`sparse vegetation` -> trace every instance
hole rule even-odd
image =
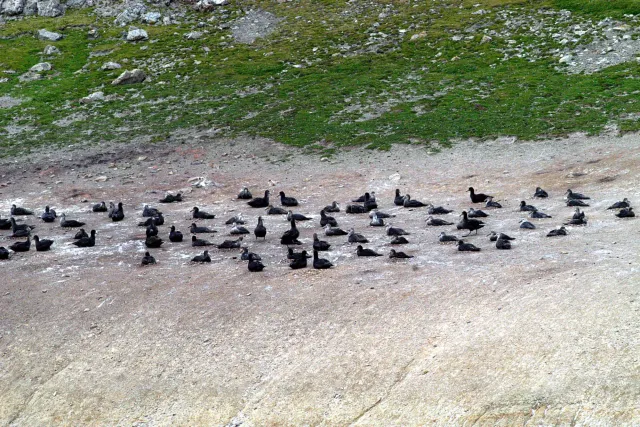
[[[457,138],[486,138],[508,135],[529,139],[578,131],[597,133],[610,124],[618,124],[623,131],[639,129],[634,113],[640,113],[640,102],[633,94],[640,89],[636,79],[640,66],[635,62],[618,65],[590,75],[567,75],[558,63],[559,40],[536,34],[524,22],[506,29],[504,16],[547,16],[552,5],[600,15],[602,2],[553,1],[540,11],[540,2],[481,0],[476,1],[368,2],[355,6],[344,1],[319,2],[305,1],[277,4],[265,1],[243,2],[244,7],[260,7],[283,19],[277,32],[248,46],[234,42],[229,29],[220,25],[243,15],[240,6],[227,6],[224,13],[203,14],[190,12],[175,25],[136,25],[149,33],[150,42],[129,43],[122,40],[123,29],[87,10],[69,12],[62,18],[30,18],[7,22],[0,30],[0,73],[9,80],[0,84],[0,95],[24,99],[19,106],[0,109],[0,146],[4,156],[44,144],[94,143],[103,140],[129,141],[136,137],[151,141],[165,140],[175,130],[193,127],[215,128],[217,135],[249,134],[269,137],[288,144],[326,151],[355,143],[383,149],[396,142],[447,145]],[[41,53],[48,43],[32,36],[40,27],[62,32],[66,37],[56,44],[62,54],[45,59]],[[109,83],[124,69],[143,68],[151,75],[150,81],[136,86],[113,86]],[[54,64],[42,80],[20,83],[17,77],[43,59]],[[109,101],[83,105],[78,100],[100,89]],[[640,2],[615,2],[617,11],[631,12]],[[101,65],[108,61],[120,62],[123,69],[102,72]],[[199,40],[185,40],[185,34],[196,29],[206,32]],[[87,38],[88,28],[99,28],[97,40]],[[509,36],[482,38],[492,30]],[[558,21],[558,31],[569,24]]]

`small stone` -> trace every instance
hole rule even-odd
[[[481,40],[481,43],[487,43],[493,40],[492,39],[490,36],[486,35],[484,35]]]
[[[82,311],[85,312],[89,312],[89,310],[90,309],[86,308]]]
[[[319,160],[322,162],[328,162],[329,160],[329,158],[327,157],[323,157]]]
[[[61,40],[63,37],[61,34],[49,31],[45,29],[40,29],[37,34],[37,36],[40,40],[57,41]]]
[[[99,176],[94,179],[94,181],[99,182],[106,182],[108,179],[108,177],[103,175],[104,176]]]

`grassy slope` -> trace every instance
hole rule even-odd
[[[16,136],[0,135],[3,155],[24,151],[43,143],[65,144],[106,140],[128,140],[137,136],[149,136],[151,140],[162,140],[179,128],[212,127],[227,135],[242,133],[270,137],[285,143],[330,151],[342,145],[361,144],[384,149],[395,143],[447,144],[455,138],[513,135],[522,138],[564,134],[575,131],[599,132],[610,122],[617,122],[623,130],[636,130],[639,126],[636,120],[619,120],[624,114],[640,112],[640,100],[630,94],[640,89],[636,79],[640,66],[634,62],[614,67],[593,75],[569,75],[557,70],[557,58],[549,57],[532,62],[518,57],[503,61],[501,50],[508,48],[507,40],[497,39],[480,44],[480,32],[470,40],[452,42],[451,35],[486,18],[473,14],[478,2],[493,13],[504,8],[540,8],[541,2],[487,0],[461,1],[382,2],[351,15],[345,1],[301,1],[281,4],[259,0],[249,2],[285,18],[278,32],[248,47],[233,43],[229,31],[217,28],[222,18],[203,28],[210,32],[200,40],[186,41],[183,35],[211,16],[195,14],[176,26],[144,26],[154,43],[131,44],[121,41],[121,29],[87,11],[73,11],[61,19],[32,18],[8,23],[0,31],[0,69],[16,70],[8,83],[0,84],[0,94],[28,99],[18,107],[0,110],[0,129],[10,123],[28,128]],[[48,43],[34,39],[33,30],[44,27],[64,32],[66,39],[56,44],[63,54],[51,60],[55,68],[45,80],[19,84],[16,77],[41,60],[40,52]],[[123,62],[124,68],[154,69],[152,81],[143,85],[112,87],[109,82],[120,72],[102,72],[99,67],[108,60]],[[343,56],[345,44],[366,49],[370,32],[387,34],[377,52]],[[96,89],[117,96],[117,100],[86,106],[76,102]],[[602,14],[595,1],[579,4],[570,0],[557,0],[557,4],[587,13]],[[81,119],[65,127],[55,126],[54,121],[71,115]],[[87,40],[88,25],[100,28],[99,40]],[[386,2],[392,4],[394,13],[388,18],[378,19]],[[620,17],[638,3],[630,1],[615,11]],[[519,43],[532,35],[516,31],[511,37]],[[89,58],[90,52],[107,51],[105,56]],[[424,37],[411,41],[409,36],[423,32]],[[367,120],[360,120],[366,112],[374,114]],[[87,73],[73,74],[85,65]],[[398,29],[409,30],[400,38]],[[385,45],[385,38],[398,41]]]

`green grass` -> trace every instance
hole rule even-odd
[[[87,11],[73,11],[60,20],[35,18],[8,22],[0,31],[0,70],[15,70],[8,83],[0,84],[0,94],[26,99],[19,107],[0,110],[0,153],[6,156],[48,144],[98,143],[103,140],[126,141],[143,136],[152,141],[164,141],[172,132],[187,128],[217,128],[221,135],[258,135],[329,154],[349,144],[385,149],[396,143],[421,143],[437,149],[458,138],[490,138],[509,134],[527,140],[579,131],[595,133],[616,122],[624,132],[640,128],[632,113],[640,113],[640,102],[633,93],[640,90],[637,79],[640,68],[636,62],[612,67],[592,75],[569,75],[557,69],[557,57],[544,57],[534,62],[515,57],[503,61],[503,51],[511,45],[500,37],[480,44],[481,33],[469,40],[451,41],[452,34],[463,34],[470,25],[483,24],[489,29],[501,29],[493,17],[498,11],[513,10],[515,14],[538,10],[541,2],[510,0],[382,2],[378,8],[354,11],[342,0],[320,2],[303,0],[293,3],[251,2],[285,19],[277,32],[249,46],[237,44],[216,24],[203,28],[209,31],[201,40],[187,41],[182,36],[211,15],[194,14],[179,25],[163,26],[138,25],[147,30],[153,43],[127,43],[121,40],[122,30]],[[39,81],[20,84],[16,78],[42,59],[40,53],[48,43],[33,38],[34,31],[43,27],[64,32],[65,38],[56,44],[63,54],[50,60],[55,68]],[[101,71],[100,66],[107,61],[121,62],[124,68],[156,68],[149,83],[131,86],[113,86],[109,83],[122,71]],[[77,100],[99,89],[113,100],[84,106]],[[373,53],[364,53],[371,31],[388,35]],[[2,134],[2,128],[12,123],[33,128],[13,138]],[[518,43],[534,43],[531,34],[520,28],[509,36]],[[383,20],[378,17],[385,3],[393,4],[395,12]],[[99,28],[101,38],[89,41],[86,34],[90,26]],[[72,116],[80,119],[65,127],[57,126],[55,121]],[[343,45],[358,46],[349,50],[361,52],[343,57]],[[387,38],[396,38],[398,43],[384,44]],[[410,40],[412,34],[423,34],[422,39]],[[89,57],[92,53],[107,52],[104,56]],[[490,14],[473,13],[484,7]],[[397,36],[400,29],[407,30],[404,37]],[[552,48],[555,40],[543,40]]]
[[[640,14],[640,0],[554,0],[553,3],[557,7],[573,11],[601,16],[606,16],[619,17],[625,14]]]

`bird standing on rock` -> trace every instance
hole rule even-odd
[[[258,217],[258,222],[254,230],[254,234],[257,240],[259,238],[263,238],[263,240],[266,240],[266,236],[267,230],[263,223],[262,215]]]
[[[39,236],[35,235],[34,235],[33,239],[35,243],[36,251],[48,251],[53,244],[54,242],[53,240],[45,239],[39,239]]]
[[[632,207],[628,207],[628,208],[621,209],[616,215],[617,217],[622,218],[628,218],[635,217],[635,214]]]
[[[215,244],[211,242],[204,239],[199,239],[197,236],[193,235],[192,238],[192,247],[211,246]]]
[[[613,204],[606,209],[621,209],[630,207],[630,203],[627,198],[624,198],[623,201],[619,201]]]
[[[586,207],[591,206],[580,199],[568,199],[566,202],[566,206],[573,207],[579,206],[580,207]]]
[[[468,218],[468,215],[466,211],[463,211],[461,215],[462,219],[456,226],[457,230],[462,230],[467,229],[469,232],[465,237],[471,234],[471,232],[476,231],[476,235],[479,229],[485,226],[484,222],[476,219],[472,219]]]
[[[444,243],[457,242],[458,240],[458,238],[457,237],[452,235],[448,235],[444,232],[441,232],[439,236],[439,241],[440,243]]]
[[[290,221],[291,221],[292,218],[295,218],[296,221],[307,221],[313,219],[305,216],[305,215],[297,213],[293,213],[290,209],[287,214],[287,220]]]
[[[358,257],[375,257],[382,256],[382,254],[380,254],[371,249],[364,249],[362,245],[358,245],[357,248],[356,253]]]
[[[239,199],[248,200],[252,199],[252,195],[248,188],[247,187],[243,187],[243,188],[239,193],[237,197]]]
[[[190,262],[199,263],[210,263],[211,259],[207,250],[205,250],[202,255],[198,255],[192,258]]]
[[[389,236],[397,236],[408,235],[411,234],[407,232],[401,228],[395,227],[393,227],[389,225],[386,230],[386,234]]]
[[[385,225],[385,224],[382,218],[381,219],[375,211],[371,221],[370,222],[369,226],[380,227]]]
[[[408,244],[409,242],[404,236],[400,235],[401,236],[396,236],[391,240],[390,244],[393,245]]]
[[[300,233],[296,226],[296,221],[292,218],[290,222],[290,229],[286,231],[281,237],[281,244],[289,245],[290,244],[299,244],[301,243],[297,240],[300,234]]]
[[[428,206],[426,204],[417,200],[413,200],[409,194],[404,195],[403,207],[406,208],[415,208]]]
[[[194,207],[192,210],[194,219],[214,219],[216,215],[203,211],[201,211],[198,207]]]
[[[162,199],[159,200],[160,203],[168,203],[181,202],[183,201],[181,192],[176,194],[177,195],[168,194]]]
[[[436,207],[431,204],[427,204],[428,208],[427,213],[430,215],[440,215],[447,214],[452,212],[452,210],[449,210],[441,206]]]
[[[367,212],[366,208],[362,205],[352,204],[348,204],[346,208],[345,212],[349,214],[362,214]]]
[[[328,251],[331,245],[327,242],[319,239],[317,233],[313,233],[313,249],[317,251]]]
[[[27,240],[23,242],[16,242],[12,244],[12,245],[8,247],[15,252],[26,252],[30,250],[31,244],[31,239],[27,237]]]
[[[565,227],[563,226],[558,229],[554,229],[548,232],[546,236],[548,237],[561,236],[565,236],[568,234]]]
[[[566,193],[566,198],[568,199],[581,200],[587,200],[591,198],[580,193],[576,193],[574,192],[570,189],[568,189]]]
[[[331,227],[331,226],[327,224],[324,229],[325,231],[325,235],[328,236],[339,236],[346,235],[349,233],[337,227]]]
[[[400,189],[396,189],[395,192],[394,204],[397,206],[403,206],[404,204],[404,195],[403,197],[400,193]]]
[[[321,218],[320,219],[320,226],[323,227],[327,225],[327,224],[333,227],[337,227],[339,225],[338,224],[335,218],[326,214],[325,210],[321,210],[323,211],[320,211]]]
[[[33,215],[33,211],[22,207],[18,207],[14,204],[13,204],[10,211],[12,216],[20,216]]]
[[[146,204],[143,209],[142,216],[145,217],[155,217],[161,214],[161,212],[156,208],[150,207]]]
[[[302,251],[301,256],[292,260],[289,264],[290,269],[299,269],[306,268],[307,266],[307,253],[306,251]]]
[[[274,207],[270,205],[268,207],[267,205],[266,211],[267,215],[285,215],[289,212],[288,211],[282,208],[278,207]]]
[[[248,269],[251,272],[262,272],[265,267],[262,262],[258,258],[257,260],[254,254],[250,254],[249,256]]]
[[[536,198],[546,198],[548,197],[548,193],[540,187],[536,187],[536,189],[533,197]]]
[[[241,245],[243,238],[241,235],[237,240],[231,241],[233,240],[226,240],[217,246],[218,249],[237,249],[241,247]]]
[[[156,260],[155,259],[149,252],[145,252],[145,254],[143,258],[142,257],[141,265],[149,265],[156,264]]]
[[[470,243],[466,243],[462,240],[459,240],[457,244],[458,251],[480,251],[481,249]]]
[[[169,236],[169,240],[174,243],[183,241],[183,236],[182,232],[176,230],[175,226],[172,225],[170,231]]]
[[[72,242],[72,244],[78,247],[91,247],[95,246],[95,240],[96,232],[95,230],[91,230],[90,235],[89,237],[83,237],[74,242]]]
[[[485,207],[488,208],[502,208],[502,205],[499,203],[495,201],[493,201],[493,197],[489,196],[486,200]]]
[[[265,190],[264,197],[257,197],[247,202],[248,205],[254,208],[265,208],[269,206],[269,194],[270,194],[269,190]]]
[[[426,221],[427,226],[440,226],[453,225],[453,223],[443,220],[439,218],[434,218],[431,216],[429,216]]]
[[[198,226],[194,223],[192,223],[190,228],[190,232],[193,234],[208,233],[215,233],[216,231],[205,226]]]
[[[157,236],[158,232],[158,228],[152,222],[146,229],[146,236],[149,237],[153,236]]]
[[[469,186],[468,191],[470,194],[471,201],[474,203],[481,203],[486,201],[489,197],[494,197],[481,193],[476,194],[474,188]]]
[[[281,203],[281,205],[284,206],[291,207],[298,206],[298,200],[292,197],[287,197],[283,191],[279,192]]]
[[[75,220],[67,220],[65,215],[63,212],[60,217],[60,226],[65,228],[69,228],[82,227],[86,223]]]
[[[485,218],[489,216],[489,215],[479,209],[469,208],[468,215],[469,218]]]
[[[113,222],[118,222],[123,220],[125,216],[124,214],[122,201],[121,203],[120,201],[117,208],[111,214],[111,218]]]
[[[523,212],[532,212],[537,211],[537,208],[535,206],[531,205],[526,205],[528,204],[524,201],[521,201],[519,210]]]
[[[549,215],[540,211],[536,211],[538,210],[534,211],[531,211],[529,215],[530,218],[539,219],[547,218],[551,218],[553,217]]]
[[[158,248],[162,245],[164,241],[160,238],[157,236],[150,236],[146,238],[145,242],[145,246],[149,248]]]
[[[239,235],[250,234],[250,232],[246,227],[240,226],[236,222],[230,231],[230,235]]]
[[[54,222],[57,216],[55,211],[49,208],[51,207],[47,206],[45,208],[45,212],[41,215],[41,219],[46,223],[50,223]]]
[[[95,204],[92,207],[92,211],[96,213],[103,212],[107,212],[108,210],[108,209],[105,202],[103,200],[102,202]]]
[[[340,208],[337,202],[333,200],[332,204],[324,207],[323,210],[328,213],[336,213],[340,212]]]
[[[536,228],[534,224],[530,222],[525,219],[521,219],[519,228],[524,229],[534,229]]]
[[[318,251],[314,249],[313,254],[313,267],[316,269],[328,269],[332,267],[333,265],[331,262],[326,259],[318,257]]]
[[[406,253],[398,251],[396,251],[393,249],[390,250],[389,258],[392,259],[407,259],[415,257],[411,255],[407,255]]]
[[[368,243],[369,241],[361,234],[355,232],[353,228],[351,228],[348,233],[348,242],[351,243]]]

